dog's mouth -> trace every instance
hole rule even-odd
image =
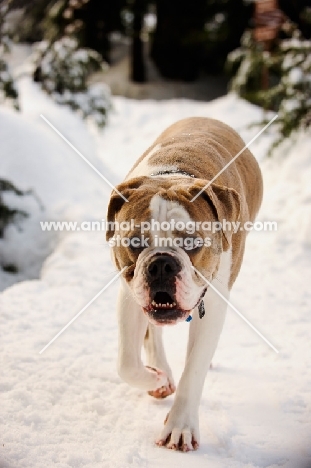
[[[188,316],[191,311],[187,311],[180,308],[172,295],[167,292],[163,291],[156,292],[152,301],[148,306],[143,308],[145,313],[148,315],[152,322],[163,325],[176,323],[177,320],[183,320]]]
[[[192,308],[188,310],[181,308],[175,300],[172,295],[167,292],[163,291],[159,291],[155,294],[153,299],[147,307],[143,307],[143,310],[146,315],[148,315],[150,321],[158,325],[163,325],[174,324],[178,321],[185,320],[189,317],[194,308],[198,306],[202,300],[206,292],[207,288],[204,288],[199,298]]]
[[[161,291],[160,291],[155,294],[153,301],[152,300],[151,304],[155,311],[165,309],[171,309],[175,308],[177,304],[169,293]]]

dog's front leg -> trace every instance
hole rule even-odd
[[[167,361],[163,344],[162,335],[162,327],[157,326],[149,323],[147,332],[145,337],[144,344],[147,360],[148,365],[152,368],[156,368],[158,370],[164,371],[167,377],[169,385],[165,387],[162,387],[156,391],[149,391],[148,393],[152,396],[156,398],[164,398],[174,393],[176,389],[171,369]]]
[[[204,317],[200,319],[196,310],[191,322],[190,327],[186,364],[177,389],[174,403],[170,412],[167,417],[164,428],[156,443],[161,446],[165,445],[171,449],[180,449],[184,451],[192,450],[197,448],[199,444],[199,428],[198,411],[205,378],[208,369],[218,342],[225,318],[226,306],[225,302],[210,288],[206,294],[204,301],[206,313]],[[222,294],[228,297],[230,293],[222,288]]]
[[[118,365],[118,372],[121,378],[129,384],[143,390],[160,392],[168,387],[169,383],[167,375],[159,369],[145,367],[141,358],[141,351],[148,324],[148,320],[145,316],[140,306],[136,303],[131,294],[122,284],[118,299],[118,307],[119,342]]]

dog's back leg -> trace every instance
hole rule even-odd
[[[160,388],[154,391],[149,391],[148,393],[156,398],[163,398],[173,393],[176,389],[173,378],[171,369],[167,361],[163,344],[162,335],[162,328],[149,323],[146,333],[144,341],[144,345],[146,353],[147,361],[147,368],[152,369],[158,372],[164,372],[168,379],[168,385]]]

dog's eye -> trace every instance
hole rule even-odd
[[[202,249],[204,242],[202,238],[198,237],[196,238],[192,237],[188,237],[184,239],[183,246],[184,250],[188,253],[195,253]]]
[[[139,237],[133,237],[129,239],[129,248],[132,252],[136,253],[140,253],[146,246],[144,244],[144,240]]]
[[[187,253],[189,253],[193,254],[199,252],[202,248],[202,246],[193,246],[195,247],[188,249],[190,248],[186,249],[185,249]]]

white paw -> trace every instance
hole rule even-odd
[[[176,388],[172,379],[169,378],[165,372],[159,369],[154,367],[146,366],[147,369],[151,372],[156,373],[157,377],[156,388],[152,390],[148,391],[148,394],[156,398],[164,398],[175,392]]]
[[[199,426],[197,414],[192,414],[192,412],[182,411],[175,412],[173,408],[167,416],[165,422],[164,421],[165,426],[156,442],[157,446],[164,446],[173,450],[180,450],[184,452],[195,450],[199,447]]]

